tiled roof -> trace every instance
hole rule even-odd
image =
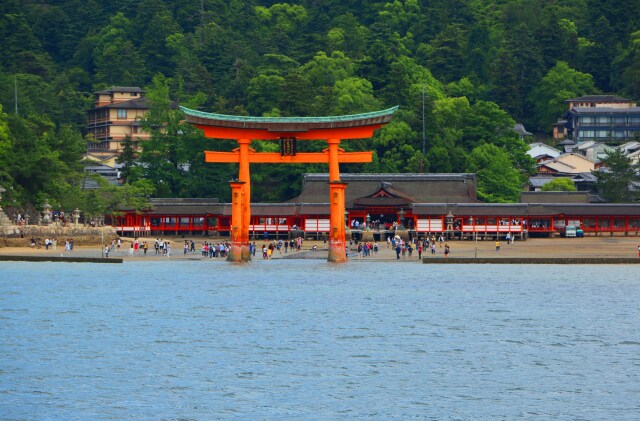
[[[150,101],[146,98],[138,98],[136,99],[128,100],[105,105],[94,108],[95,109],[113,108],[142,109],[150,109]]]
[[[203,112],[180,106],[180,109],[185,113],[188,122],[199,125],[250,129],[266,129],[274,131],[300,131],[312,129],[354,127],[369,125],[384,124],[389,122],[393,114],[399,107],[397,106],[383,110],[372,112],[357,114],[334,116],[300,117],[268,117],[246,116],[228,115]]]
[[[475,174],[421,174],[407,173],[405,174],[341,174],[341,181],[348,183],[345,193],[346,208],[353,208],[355,204],[365,205],[366,199],[378,192],[383,184],[392,197],[383,197],[373,198],[376,205],[399,206],[413,202],[477,202],[476,195],[476,179]],[[329,197],[329,174],[305,174],[301,194],[297,197],[289,200],[288,202],[321,203],[327,202]]]
[[[617,96],[613,95],[587,95],[576,98],[568,99],[563,102],[630,102],[631,100]]]
[[[95,94],[109,94],[113,92],[132,93],[141,93],[143,92],[141,88],[137,87],[124,87],[114,86],[104,90],[95,92]]]
[[[633,114],[640,113],[640,107],[636,107],[624,108],[602,107],[574,107],[570,112],[577,114]]]

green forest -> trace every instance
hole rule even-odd
[[[170,101],[209,112],[262,116],[323,116],[361,113],[400,105],[391,123],[369,140],[342,142],[346,150],[374,150],[374,162],[364,165],[343,165],[342,172],[476,172],[479,199],[496,202],[516,202],[522,185],[534,168],[523,141],[512,129],[516,122],[523,123],[528,131],[550,134],[551,126],[566,108],[565,99],[586,94],[613,93],[637,100],[640,96],[640,1],[631,0],[492,0],[301,1],[294,3],[244,0],[113,0],[106,2],[91,0],[3,0],[0,6],[0,186],[6,189],[1,204],[6,207],[41,207],[45,200],[63,209],[79,208],[89,214],[115,210],[123,206],[143,206],[146,197],[215,197],[229,201],[228,181],[236,175],[236,167],[203,163],[203,150],[230,150],[232,142],[207,139],[186,123]],[[83,131],[94,92],[112,86],[140,86],[154,105],[143,124],[154,136],[136,151],[130,143],[121,159],[126,184],[117,188],[99,179],[101,189],[82,190],[86,174],[82,158],[91,139]],[[323,166],[302,165],[284,166],[253,165],[253,201],[277,201],[293,197],[299,192],[303,172],[327,172]],[[308,149],[323,149],[321,142],[309,142]],[[268,149],[275,145],[261,143],[255,149]]]

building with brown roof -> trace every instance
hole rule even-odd
[[[144,96],[144,92],[138,87],[111,87],[110,89],[94,92],[94,107],[88,111],[87,132],[93,135],[94,141],[88,144],[88,154],[96,156],[102,159],[118,155],[122,152],[123,142],[128,136],[133,142],[149,139],[151,135],[142,129],[141,120],[150,107],[148,101]]]
[[[565,101],[568,105],[568,110],[554,127],[554,138],[562,140],[565,136],[579,143],[591,140],[602,142],[616,143],[629,141],[640,133],[640,107],[636,107],[636,101],[612,95],[590,95],[569,99]]]
[[[561,176],[562,175],[571,175],[580,173],[593,171],[596,167],[594,162],[579,154],[573,153],[565,153],[553,159],[541,162],[537,165],[538,173],[541,174],[549,174]]]

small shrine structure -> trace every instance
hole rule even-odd
[[[228,260],[234,262],[250,261],[249,238],[249,230],[251,222],[250,201],[251,184],[250,179],[250,164],[261,163],[279,164],[300,163],[325,163],[329,165],[330,223],[328,262],[347,262],[345,246],[345,194],[346,184],[340,180],[339,163],[366,163],[372,161],[372,152],[347,152],[339,147],[342,140],[371,138],[375,131],[390,122],[393,114],[398,108],[397,106],[385,110],[359,114],[323,117],[270,117],[236,116],[202,112],[183,107],[179,108],[185,113],[187,121],[202,130],[207,138],[226,139],[236,140],[239,147],[230,152],[205,151],[205,161],[212,163],[239,163],[239,178],[230,182],[232,193],[231,203],[232,207],[231,246]],[[298,141],[325,140],[328,147],[321,152],[298,152],[297,147]],[[249,147],[253,140],[279,141],[280,152],[257,152]]]

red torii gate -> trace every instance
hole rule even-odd
[[[372,152],[346,152],[339,147],[341,140],[370,138],[376,130],[387,124],[398,106],[384,110],[368,113],[330,117],[246,117],[207,113],[180,107],[185,114],[188,122],[201,129],[207,138],[232,139],[238,141],[238,148],[231,152],[205,151],[205,161],[213,163],[239,163],[239,179],[231,181],[232,201],[231,249],[228,260],[235,262],[249,261],[250,196],[250,175],[249,164],[254,163],[327,163],[329,167],[330,201],[330,242],[328,262],[346,262],[344,213],[345,207],[344,192],[347,184],[340,181],[339,163],[364,163],[372,161]],[[326,140],[328,148],[321,152],[307,153],[297,153],[296,146],[298,140]],[[280,153],[271,153],[257,152],[249,147],[252,140],[280,140]]]

